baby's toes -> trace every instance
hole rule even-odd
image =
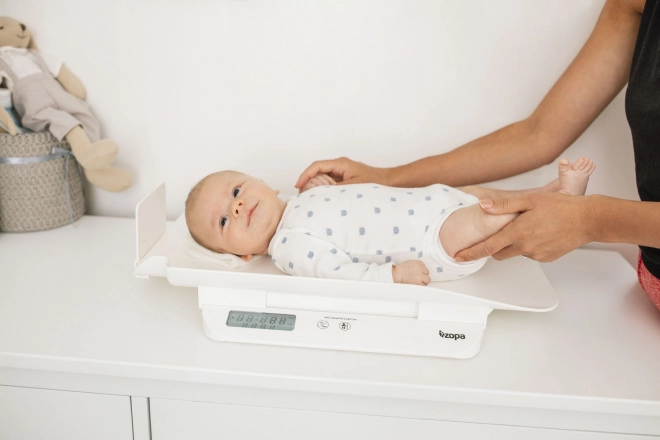
[[[562,158],[559,162],[558,166],[558,170],[560,174],[564,174],[568,172],[570,168],[569,162],[568,159],[564,158]]]
[[[585,158],[583,164],[579,170],[580,173],[586,174],[588,175],[592,173],[595,166],[594,162],[587,158]]]
[[[596,168],[596,164],[592,161],[590,160],[588,165],[585,170],[585,173],[589,175],[591,175],[595,169]]]
[[[585,158],[581,158],[572,164],[571,165],[571,169],[574,171],[580,171],[584,168],[585,164]]]
[[[581,168],[581,171],[588,171],[588,170],[593,162],[588,158],[584,158],[583,164]]]

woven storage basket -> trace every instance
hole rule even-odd
[[[0,232],[25,232],[49,229],[68,224],[82,216],[85,210],[83,182],[77,162],[71,153],[68,142],[60,142],[48,132],[19,134],[15,136],[0,133]],[[61,149],[59,154],[53,154],[53,148]],[[31,160],[34,163],[23,163]]]

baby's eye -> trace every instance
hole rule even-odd
[[[233,196],[234,198],[237,197],[238,194],[240,190],[240,188],[235,188],[233,192]]]
[[[227,217],[225,216],[226,217],[222,217],[220,222],[220,226],[223,227],[224,227],[227,221]]]

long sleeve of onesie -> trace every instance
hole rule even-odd
[[[299,276],[356,280],[361,280],[392,283],[392,263],[383,264],[354,262],[349,254],[339,249],[329,242],[300,231],[290,230],[278,232],[271,243],[269,251],[277,267],[289,274]]]

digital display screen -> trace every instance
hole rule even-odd
[[[292,331],[295,327],[296,315],[291,315],[237,311],[230,311],[228,317],[226,325],[232,327],[238,327],[259,329]]]

